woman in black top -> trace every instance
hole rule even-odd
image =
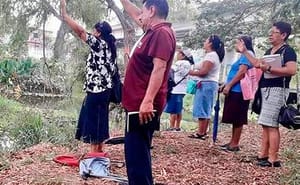
[[[262,96],[262,107],[258,122],[263,127],[261,150],[258,158],[258,166],[280,167],[281,165],[278,159],[278,155],[280,140],[279,124],[277,120],[280,108],[285,103],[284,96],[286,96],[287,98],[289,85],[292,76],[296,74],[297,68],[296,64],[297,58],[295,51],[286,42],[291,32],[291,25],[285,22],[275,22],[269,32],[269,40],[272,45],[270,49],[266,51],[265,55],[281,54],[283,58],[282,65],[281,67],[273,67],[264,62],[263,60],[255,58],[247,52],[245,45],[241,42],[237,49],[244,54],[254,66],[261,69],[264,73],[260,83]],[[285,90],[283,84],[283,83],[285,83]],[[269,77],[271,73],[272,78]]]

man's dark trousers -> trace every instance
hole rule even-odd
[[[125,130],[125,156],[127,172],[129,183],[129,185],[153,185],[152,169],[151,162],[151,154],[150,150],[152,138],[155,129],[144,127],[139,127],[129,131]]]

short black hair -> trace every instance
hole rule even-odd
[[[167,0],[143,0],[143,2],[144,6],[148,9],[150,6],[154,6],[155,7],[157,12],[156,11],[156,15],[160,17],[161,18],[166,19],[168,17],[169,11],[169,6]]]
[[[280,21],[278,22],[276,22],[272,25],[275,27],[282,33],[286,33],[286,37],[283,39],[286,41],[291,33],[292,29],[291,26],[292,25],[286,22]]]

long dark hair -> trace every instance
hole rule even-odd
[[[220,36],[215,35],[211,35],[209,38],[209,42],[213,43],[212,44],[212,49],[217,53],[219,57],[220,63],[223,61],[225,54],[224,44],[219,37]]]
[[[104,40],[107,44],[109,49],[110,49],[112,55],[111,58],[111,59],[114,64],[117,56],[116,45],[115,46],[116,39],[112,34],[112,29],[109,23],[105,21],[103,21],[101,22],[96,23],[94,27],[97,31],[101,33],[100,38],[100,39]]]
[[[253,44],[252,39],[250,36],[243,35],[241,36],[237,39],[242,40],[243,40],[244,43],[246,48],[254,53],[255,53],[253,48]]]

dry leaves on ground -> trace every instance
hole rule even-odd
[[[229,142],[230,128],[218,134],[218,143],[213,144],[210,138],[205,141],[186,137],[191,133],[181,132],[160,132],[159,136],[154,137],[152,153],[153,167],[153,175],[156,183],[168,185],[229,185],[241,184],[246,185],[265,185],[270,184],[274,185],[279,184],[279,178],[288,171],[286,167],[280,168],[260,168],[255,165],[255,157],[259,147],[261,127],[253,124],[246,126],[243,132],[241,144],[241,151],[236,153],[221,151],[218,145]],[[90,185],[100,184],[105,185],[112,185],[117,183],[106,180],[94,178],[90,178],[86,181],[82,180],[79,174],[78,169],[58,164],[52,161],[53,157],[57,155],[70,153],[66,148],[47,144],[40,144],[27,149],[10,155],[10,169],[0,172],[0,184],[11,185],[23,184],[40,185],[44,184],[51,185],[59,185],[63,184],[70,185],[79,185],[83,184]],[[121,143],[120,145],[108,146],[106,148],[109,153],[111,160],[124,161],[124,148]],[[295,137],[300,135],[283,130],[281,148],[286,147]],[[111,165],[111,173],[126,176],[126,171],[125,166],[121,168],[115,165]],[[76,153],[79,155],[89,148],[87,145],[83,145]]]

